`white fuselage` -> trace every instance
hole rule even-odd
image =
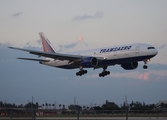
[[[76,52],[72,54],[78,55],[87,56],[87,55],[98,58],[99,57],[104,59],[103,62],[98,64],[97,67],[98,68],[100,67],[113,65],[118,64],[133,62],[139,61],[143,61],[151,58],[155,56],[158,52],[153,46],[146,44],[137,43],[135,44],[131,44],[116,46],[107,47],[96,49],[89,50]],[[45,58],[51,60],[48,62],[43,62],[41,63],[47,65],[51,66],[56,67],[67,69],[69,69],[78,68],[79,66],[72,63],[68,60],[58,60],[47,58]]]

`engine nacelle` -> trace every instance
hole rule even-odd
[[[132,62],[128,63],[125,63],[120,66],[126,70],[130,70],[135,69],[138,67],[138,62]]]
[[[81,63],[82,67],[96,67],[98,63],[98,62],[97,58],[93,57],[86,57],[88,58],[83,58],[81,61]]]

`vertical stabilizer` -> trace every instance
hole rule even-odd
[[[56,53],[55,49],[54,48],[51,44],[49,40],[47,39],[43,33],[44,32],[40,32],[39,34],[43,47],[43,51],[45,52]]]

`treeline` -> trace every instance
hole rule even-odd
[[[55,104],[47,103],[40,105],[39,106],[38,102],[32,104],[32,102],[28,102],[27,104],[23,105],[24,104],[17,105],[13,103],[12,104],[10,103],[0,101],[0,108],[25,108],[27,109],[32,108],[39,109],[37,108],[48,109],[52,109],[67,110],[65,109],[72,110],[81,110],[85,111],[90,110],[102,111],[103,109],[103,111],[112,110],[134,110],[132,111],[139,110],[155,110],[156,108],[155,104],[145,104],[145,102],[132,101],[132,102],[128,104],[124,102],[124,103],[119,106],[115,103],[113,102],[109,102],[107,99],[106,102],[104,104],[100,105],[96,105],[96,104],[90,106],[82,105],[84,106],[78,105],[71,105],[73,104],[66,106],[63,104],[59,104],[57,109]],[[162,107],[167,109],[167,104],[162,103],[161,106]]]
[[[32,105],[32,102],[30,102],[24,105],[23,104],[17,105],[14,103],[9,103],[0,101],[0,108],[33,108],[31,107],[38,109],[39,105],[37,101],[34,105],[34,102]]]
[[[110,101],[106,100],[105,104],[104,104],[100,106],[96,106],[96,105],[92,107],[85,106],[81,107],[83,106],[78,106],[70,105],[69,108],[71,110],[75,108],[82,110],[128,110],[126,109],[131,110],[151,110],[155,109],[155,104],[145,104],[145,102],[136,102],[132,101],[130,104],[126,104],[125,102],[120,106],[119,106],[113,102],[108,102]]]
[[[96,106],[92,108],[95,110],[128,110],[126,109],[131,110],[151,110],[155,109],[155,104],[146,104],[143,102],[135,102],[133,100],[130,104],[126,104],[125,102],[120,106],[119,106],[113,102],[110,102],[106,100],[105,104],[104,104],[101,106]]]

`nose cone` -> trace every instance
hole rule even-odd
[[[154,49],[154,54],[157,55],[158,54],[158,50],[156,49]]]

